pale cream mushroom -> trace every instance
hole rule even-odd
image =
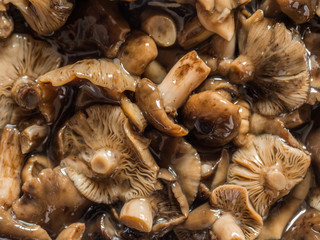
[[[232,157],[233,164],[230,165],[228,173],[228,183],[245,187],[248,191],[250,199],[253,205],[259,214],[264,217],[267,216],[269,210],[273,203],[282,197],[288,194],[293,187],[298,183],[302,181],[310,165],[310,155],[301,150],[292,147],[283,142],[279,137],[271,135],[266,134],[254,137],[252,141],[245,146],[237,150]]]
[[[167,73],[166,69],[157,61],[155,60],[151,62],[150,62],[146,68],[142,76],[149,79],[156,84],[160,84],[163,80],[167,74]]]

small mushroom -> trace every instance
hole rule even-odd
[[[306,102],[309,93],[310,83],[310,79],[307,61],[307,53],[304,45],[297,35],[287,29],[283,23],[275,23],[271,20],[263,17],[263,12],[259,10],[248,19],[240,15],[242,26],[239,33],[238,41],[240,56],[234,60],[231,64],[229,72],[229,78],[232,83],[245,84],[249,94],[253,99],[254,109],[261,114],[270,116],[279,115],[280,113],[289,112],[296,109]]]
[[[120,200],[125,201],[135,198],[148,196],[154,189],[158,168],[148,149],[149,140],[137,134],[132,128],[120,107],[109,105],[95,105],[78,112],[65,123],[58,134],[58,150],[62,165],[66,167],[66,171],[68,175],[74,183],[76,188],[87,198],[93,202],[110,204]]]
[[[42,170],[48,168],[53,168],[53,164],[51,160],[47,157],[42,155],[34,155],[30,157],[29,157],[26,162],[22,170],[21,175],[22,182],[24,183],[30,180],[35,177],[37,177]]]
[[[268,217],[264,222],[264,224],[258,239],[281,239],[282,234],[289,222],[297,211],[305,199],[309,191],[311,184],[312,179],[310,170],[308,171],[304,179],[286,196],[282,202],[280,202],[273,208]]]
[[[42,228],[38,225],[35,225],[23,222],[16,219],[10,212],[5,210],[1,207],[0,208],[0,237],[8,238],[13,239],[30,239],[47,240],[51,240],[51,239],[47,232]]]
[[[142,76],[149,79],[156,84],[160,84],[163,80],[167,74],[167,72],[165,69],[158,61],[154,60],[148,64]]]
[[[158,53],[157,47],[153,39],[149,36],[142,32],[132,32],[127,38],[124,44],[120,48],[118,53],[118,57],[124,68],[129,72],[136,75],[141,75],[145,70],[148,64],[153,61],[157,57]]]
[[[79,78],[86,79],[98,86],[104,87],[108,91],[115,94],[115,98],[118,99],[120,94],[126,90],[135,91],[136,79],[127,73],[123,68],[117,60],[113,61],[106,59],[84,59],[86,60],[81,60],[73,64],[65,66],[49,72],[45,74],[38,78],[38,81],[44,83],[50,83],[54,86],[60,86],[68,83]]]
[[[319,239],[320,237],[320,212],[314,209],[310,209],[301,215],[299,217],[290,228],[283,235],[281,239],[283,240],[300,239],[310,240]]]
[[[48,137],[50,129],[48,125],[39,125],[35,124],[28,127],[21,132],[20,139],[21,149],[23,154],[29,153],[30,152],[34,150],[42,144],[46,137],[47,138]]]
[[[57,30],[64,25],[72,11],[74,4],[74,0],[62,0],[58,1],[52,0],[41,0],[43,1],[35,0],[4,0],[2,1],[5,5],[10,3],[16,6],[20,11],[26,20],[33,30],[42,35],[47,35]]]
[[[172,17],[168,14],[164,12],[161,12],[148,9],[143,12],[140,16],[141,20],[141,29],[151,37],[152,37],[158,46],[163,47],[168,47],[174,44],[176,40],[176,38],[177,32],[175,23]]]
[[[239,107],[221,96],[217,92],[211,91],[204,91],[191,96],[183,107],[183,113],[185,126],[189,129],[199,142],[200,144],[208,146],[221,146],[226,144],[232,140],[238,133],[240,122]]]
[[[57,240],[81,240],[85,230],[85,224],[83,223],[74,223],[70,225],[65,229],[61,232],[60,233],[56,239]]]
[[[298,0],[294,1],[286,0],[276,0],[282,12],[286,14],[288,16],[294,21],[298,24],[301,24],[306,22],[313,18],[315,14],[317,6],[317,1],[315,0]]]
[[[10,208],[13,202],[19,197],[20,191],[20,187],[21,181],[20,176],[23,165],[24,157],[21,152],[19,138],[19,131],[15,128],[11,126],[5,127],[1,138],[0,145],[0,207],[4,207],[6,209]]]
[[[219,186],[224,184],[226,182],[227,178],[228,170],[230,163],[230,156],[229,152],[225,149],[223,149],[221,154],[221,158],[220,159],[217,167],[216,172],[212,181],[210,190],[213,190]]]
[[[9,16],[6,10],[6,6],[3,5],[3,3],[0,3],[0,38],[8,38],[11,34],[13,32],[14,26],[13,20],[11,16]]]
[[[218,58],[219,59],[234,59],[235,52],[236,46],[236,35],[234,35],[230,41],[228,41],[220,36],[216,34],[215,35],[211,37],[210,43],[209,46],[209,50],[213,56]]]
[[[320,128],[316,128],[311,131],[310,132],[307,137],[306,141],[306,145],[309,152],[310,151],[313,165],[316,173],[316,177],[319,181],[320,165],[320,147],[319,143],[320,137]]]
[[[38,224],[54,236],[62,230],[66,226],[79,220],[89,206],[89,202],[80,194],[66,174],[64,169],[58,168],[50,169],[50,168],[42,170],[38,176],[31,179],[23,184],[22,189],[24,193],[21,198],[14,202],[12,208],[18,219],[28,222]]]
[[[35,80],[38,76],[58,67],[62,61],[60,55],[47,44],[41,41],[35,40],[31,37],[27,35],[17,34],[13,34],[11,37],[0,43],[1,52],[0,53],[0,80],[1,84],[0,89],[0,109],[3,114],[0,119],[0,129],[2,129],[10,120],[15,104],[17,104],[26,109],[34,108],[34,107],[38,101],[37,96],[33,92],[29,90],[31,86],[35,85]]]
[[[204,204],[190,212],[189,216],[182,226],[184,229],[193,231],[205,229],[211,227],[213,232],[216,236],[217,239],[226,240],[237,239],[241,240],[248,239],[254,239],[258,236],[263,224],[262,219],[258,213],[253,208],[249,200],[247,191],[245,188],[233,185],[225,185],[217,188],[210,194],[210,204]]]
[[[292,147],[283,142],[279,137],[271,135],[265,134],[263,135],[257,136],[249,143],[235,152],[232,157],[233,164],[230,165],[228,173],[228,183],[246,187],[253,205],[259,214],[264,217],[268,214],[270,206],[283,196],[287,195],[296,184],[302,181],[310,164],[310,156],[306,153],[298,149]]]
[[[320,188],[318,187],[316,188],[312,188],[309,193],[309,195],[307,201],[310,206],[318,210],[319,212],[320,210]]]

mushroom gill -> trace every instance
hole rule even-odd
[[[124,114],[120,107],[108,105],[95,105],[77,113],[67,121],[58,133],[58,151],[62,160],[61,164],[66,167],[66,171],[78,190],[87,198],[94,202],[108,204],[113,203],[118,200],[126,201],[135,198],[148,196],[154,190],[154,186],[158,172],[158,168],[148,149],[149,140],[139,135],[131,127],[127,118]]]
[[[274,23],[274,21],[263,17],[263,12],[260,9],[247,19],[241,14],[240,18],[242,25],[239,31],[238,42],[240,56],[237,57],[231,64],[229,72],[229,77],[231,82],[241,84],[245,84],[249,95],[253,97],[254,109],[264,115],[272,116],[291,111],[299,107],[306,102],[309,93],[310,83],[310,76],[307,61],[307,51],[302,41],[300,40],[299,35],[287,29],[284,23]]]
[[[267,215],[272,204],[282,197],[288,194],[295,185],[303,180],[304,175],[305,175],[310,164],[310,156],[306,153],[298,149],[292,147],[283,142],[279,137],[271,135],[266,134],[257,136],[249,143],[235,152],[232,157],[233,164],[230,165],[228,172],[228,183],[243,186],[248,190],[250,200],[257,211],[263,217]]]

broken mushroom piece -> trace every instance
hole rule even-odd
[[[290,146],[285,143],[277,136],[265,134],[263,135],[257,136],[249,143],[235,152],[232,157],[233,164],[230,165],[228,172],[228,184],[235,184],[247,188],[250,199],[257,212],[264,218],[268,213],[270,206],[283,196],[287,195],[294,186],[301,181],[305,175],[310,164],[310,156],[305,152]]]
[[[156,45],[153,39],[149,36],[142,32],[132,32],[126,39],[125,43],[120,48],[118,53],[118,57],[121,63],[126,70],[132,74],[137,75],[141,75],[145,70],[148,64],[154,60],[158,54],[158,50]]]
[[[42,228],[38,225],[28,224],[24,222],[17,220],[10,212],[5,210],[1,207],[0,208],[0,237],[8,238],[13,239],[30,239],[47,240],[51,240],[51,239],[47,232]]]
[[[85,224],[83,223],[73,223],[61,232],[60,233],[56,239],[57,240],[81,240],[85,230]]]
[[[34,150],[42,144],[44,140],[48,137],[50,129],[51,128],[47,125],[39,125],[35,124],[28,127],[21,132],[20,139],[21,149],[23,154],[29,153],[30,152]]]
[[[155,162],[148,149],[149,140],[137,134],[132,128],[120,107],[109,105],[95,105],[77,113],[67,121],[58,133],[58,150],[62,165],[66,167],[66,171],[78,190],[87,198],[93,202],[109,204],[119,200],[125,201],[135,198],[148,196],[154,189],[155,184],[158,172],[158,167]]]
[[[68,177],[64,169],[59,167],[52,169],[48,168],[41,171],[39,175],[29,180],[23,184],[22,189],[24,193],[21,198],[16,201],[13,205],[12,208],[17,218],[27,222],[38,224],[54,236],[70,224],[78,221],[85,212],[89,206],[90,202],[81,195],[75,187],[73,183]]]
[[[53,0],[23,0],[25,1],[17,0],[3,0],[4,5],[10,3],[16,6],[20,11],[32,29],[41,35],[47,35],[57,30],[64,25],[67,20],[73,9],[74,4],[75,0],[61,0],[57,1]]]
[[[261,114],[270,116],[279,115],[280,113],[289,112],[296,109],[306,102],[309,93],[310,83],[310,79],[307,61],[307,52],[305,47],[298,35],[288,30],[283,23],[275,23],[271,20],[263,17],[263,12],[260,10],[247,19],[242,15],[240,18],[242,23],[242,27],[239,32],[239,39],[238,43],[240,56],[234,60],[231,64],[229,72],[229,78],[232,83],[245,84],[249,95],[253,97],[253,101],[254,109]]]
[[[8,38],[11,34],[13,32],[14,26],[13,20],[11,16],[9,16],[6,10],[7,10],[5,5],[2,4],[4,3],[0,3],[0,38]]]
[[[48,168],[52,168],[54,167],[52,162],[48,157],[41,155],[35,155],[28,158],[22,170],[21,175],[22,183],[24,183],[30,180],[35,177],[37,177],[40,172],[44,169]]]
[[[199,143],[203,145],[216,147],[225,145],[233,139],[238,134],[240,123],[239,107],[221,96],[219,93],[212,91],[205,91],[193,95],[189,98],[183,108],[182,112],[184,119],[184,124],[191,132],[199,142]]]
[[[35,80],[38,76],[56,68],[61,64],[61,56],[47,44],[41,41],[35,40],[31,37],[27,35],[17,34],[13,34],[11,37],[0,43],[1,52],[0,53],[0,103],[0,111],[2,115],[0,119],[0,129],[2,129],[10,120],[15,103],[22,107],[27,109],[34,108],[38,100],[36,95],[29,91],[29,88],[35,84]]]
[[[20,187],[21,181],[20,176],[24,161],[24,157],[21,152],[19,138],[19,132],[16,128],[9,126],[5,127],[1,138],[0,145],[0,207],[4,207],[6,209],[10,208],[13,202],[19,197],[20,191]]]
[[[320,212],[314,209],[310,209],[301,215],[299,217],[292,225],[283,235],[281,239],[283,240],[300,239],[310,240],[319,239],[320,237]]]
[[[115,94],[115,98],[118,99],[120,93],[124,92],[125,90],[134,91],[136,83],[136,78],[133,77],[124,70],[119,61],[112,61],[108,59],[84,59],[86,60],[81,60],[73,64],[65,66],[49,72],[45,74],[38,78],[38,82],[46,83],[50,82],[54,86],[60,86],[68,83],[79,78],[86,79],[98,86],[104,87],[109,92]]]

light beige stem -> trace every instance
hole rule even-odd
[[[120,159],[120,155],[117,151],[105,149],[101,149],[96,152],[92,158],[91,162],[90,162],[92,170],[97,173],[100,174],[109,175],[113,173],[117,166]]]
[[[230,213],[224,213],[213,225],[213,232],[218,236],[216,237],[220,240],[245,240],[245,237],[240,227],[239,227]]]

